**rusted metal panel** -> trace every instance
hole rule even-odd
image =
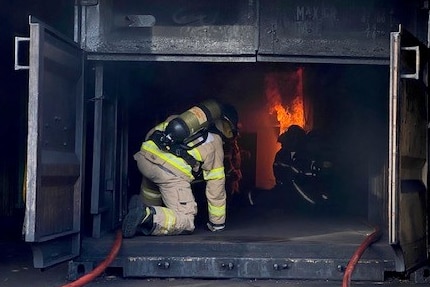
[[[82,162],[83,146],[83,57],[82,52],[77,45],[35,18],[30,17],[30,58],[29,83],[28,128],[26,194],[26,204],[24,228],[26,242],[33,242],[34,258],[34,266],[38,268],[44,268],[74,257],[79,254],[81,203],[83,168]]]
[[[319,279],[338,281],[342,280],[344,270],[341,266],[346,266],[347,260],[327,259],[279,258],[273,257],[269,258],[209,257],[170,257],[166,258],[162,257],[137,257],[129,257],[125,259],[124,272],[124,277],[183,277],[206,278],[225,278],[296,279],[312,280]],[[354,280],[374,281],[383,281],[384,277],[384,268],[390,264],[375,260],[361,260],[356,267],[353,277]]]
[[[389,1],[365,0],[297,0],[289,1],[275,0],[205,1],[189,0],[156,2],[147,0],[138,1],[101,0],[97,2],[82,2],[82,20],[79,28],[81,47],[92,54],[88,57],[93,60],[184,61],[207,61],[216,62],[255,61],[356,63],[359,58],[363,64],[389,64],[389,33],[395,30],[399,22],[407,22],[407,26],[416,27],[420,25],[418,16],[420,9],[418,1],[413,1],[406,3]]]
[[[322,0],[316,1],[312,0],[274,1],[262,0],[260,6],[260,37],[259,54],[263,55],[286,56],[292,57],[296,56],[305,57],[380,58],[389,59],[389,34],[399,21],[397,17],[400,8],[390,1],[334,0]]]
[[[204,1],[165,1],[161,3],[145,0],[147,1],[100,1],[98,5],[83,6],[84,11],[83,32],[81,36],[84,49],[90,52],[103,53],[174,55],[255,55],[256,44],[256,25],[257,17],[256,2],[246,0],[222,2],[208,0]]]
[[[388,191],[389,203],[389,242],[397,252],[396,271],[401,272],[407,272],[422,265],[427,259],[428,247],[426,246],[428,225],[426,217],[428,210],[426,202],[428,163],[428,101],[426,96],[428,71],[427,67],[428,59],[428,48],[400,25],[398,31],[391,34],[390,83],[389,148],[389,187]]]

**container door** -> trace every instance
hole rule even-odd
[[[389,242],[396,252],[396,271],[407,272],[419,267],[427,259],[426,228],[427,205],[426,201],[427,179],[427,128],[428,124],[427,115],[427,56],[427,47],[399,25],[399,31],[391,33],[390,82],[390,103],[389,180],[388,212],[389,232]]]
[[[28,132],[26,186],[25,190],[26,210],[24,226],[25,240],[32,243],[35,268],[43,268],[76,257],[80,251],[80,229],[81,199],[83,167],[82,161],[83,149],[83,58],[81,50],[74,42],[68,40],[52,29],[34,18],[30,17],[29,89],[28,114]]]

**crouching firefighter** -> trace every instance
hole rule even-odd
[[[191,108],[182,114],[170,116],[165,122],[159,124],[148,132],[139,152],[134,155],[139,170],[143,176],[140,195],[134,195],[130,200],[127,214],[122,223],[123,237],[128,238],[137,235],[165,235],[188,234],[193,232],[195,228],[194,220],[197,213],[197,205],[192,191],[191,184],[198,176],[203,178],[206,183],[205,191],[208,207],[208,219],[207,226],[210,231],[220,231],[225,228],[226,214],[226,200],[223,141],[232,138],[237,134],[238,116],[236,109],[232,106],[227,104],[220,104],[211,99]]]

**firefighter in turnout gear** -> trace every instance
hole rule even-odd
[[[123,237],[128,238],[137,235],[167,235],[188,234],[193,232],[195,228],[194,220],[197,213],[197,205],[192,191],[191,184],[197,177],[203,178],[206,183],[205,192],[208,208],[208,219],[207,226],[210,231],[220,231],[225,228],[226,216],[226,198],[223,142],[234,137],[237,133],[238,117],[237,111],[233,106],[226,104],[219,104],[214,101],[210,101],[205,104],[194,107],[179,116],[171,116],[164,122],[158,125],[148,132],[147,136],[140,149],[134,156],[139,170],[143,176],[140,195],[133,195],[129,203],[128,212],[122,224]],[[193,127],[192,121],[201,123],[203,127]],[[191,140],[183,139],[185,133]],[[171,126],[179,123],[183,126]],[[200,121],[194,121],[197,116]],[[191,132],[194,128],[198,132]],[[182,135],[175,137],[175,133]]]

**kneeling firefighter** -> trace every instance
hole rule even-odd
[[[191,184],[200,175],[206,182],[205,194],[207,199],[209,217],[207,226],[210,231],[220,231],[225,228],[226,214],[226,200],[223,141],[232,138],[237,134],[238,116],[236,109],[228,104],[221,104],[213,100],[209,100],[191,108],[182,114],[170,116],[165,122],[159,124],[148,132],[139,152],[134,155],[139,170],[143,176],[140,195],[135,195],[130,199],[128,213],[124,219],[122,227],[123,236],[127,238],[137,235],[170,235],[191,233],[195,230],[194,219],[197,213],[197,205],[192,191]]]

